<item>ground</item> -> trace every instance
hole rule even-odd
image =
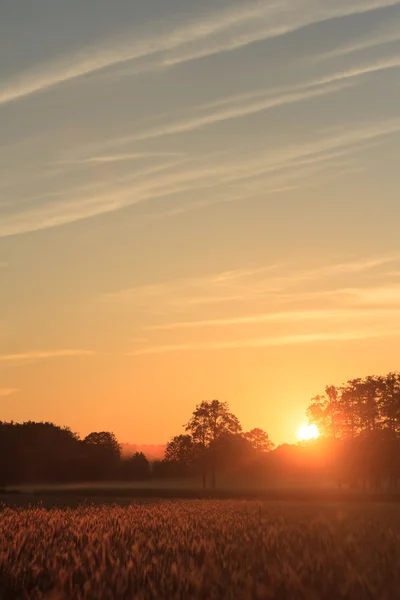
[[[142,497],[139,503],[127,495],[113,498],[103,492],[85,499],[75,494],[60,496],[48,494],[44,499],[45,506],[37,505],[39,497],[20,495],[9,496],[1,511],[0,562],[0,587],[2,600],[33,599],[171,599],[218,599],[331,600],[395,599],[400,588],[400,506],[397,502],[353,499],[298,500],[222,499],[159,499]],[[35,500],[36,505],[25,506]]]

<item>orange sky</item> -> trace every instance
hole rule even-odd
[[[93,430],[113,430],[122,442],[161,443],[180,431],[198,401],[216,399],[228,401],[246,429],[258,426],[267,430],[274,442],[293,441],[311,397],[350,378],[397,369],[400,344],[399,154],[400,150],[400,6],[391,0],[286,0],[285,9],[272,2],[205,1],[126,3],[54,3],[32,9],[29,0],[22,0],[19,11],[3,6],[0,21],[0,63],[0,339],[0,420],[52,420],[84,435]]]

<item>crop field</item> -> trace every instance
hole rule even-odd
[[[2,506],[0,513],[0,599],[5,600],[29,599],[70,600],[135,599],[139,600],[170,599],[186,599],[357,600],[369,599],[392,600],[399,597],[400,583],[400,505],[388,503],[302,503],[231,500],[166,500],[125,506],[85,505],[74,508],[45,508],[40,506],[25,508]]]

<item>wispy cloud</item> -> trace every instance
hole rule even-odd
[[[0,397],[6,397],[14,394],[20,391],[19,389],[13,388],[0,388]]]
[[[61,225],[100,214],[118,210],[126,206],[194,191],[198,194],[202,190],[210,190],[225,186],[222,198],[215,195],[213,201],[226,201],[241,194],[243,198],[261,192],[265,194],[293,187],[296,178],[312,177],[325,161],[326,169],[337,159],[372,142],[382,141],[400,131],[400,119],[362,125],[349,129],[324,132],[310,141],[286,146],[278,150],[244,160],[225,160],[221,157],[217,162],[212,156],[202,164],[177,161],[176,168],[171,164],[149,169],[149,175],[159,172],[159,176],[129,175],[119,181],[105,183],[97,181],[77,189],[75,193],[64,193],[56,203],[31,202],[24,207],[24,199],[11,211],[7,212],[1,220],[0,237]],[[235,184],[235,194],[227,184]],[[191,202],[187,202],[185,210],[190,209]],[[342,166],[349,167],[348,158]]]
[[[207,276],[136,288],[116,295],[110,299],[126,302],[136,308],[145,307],[147,317],[151,315],[149,324],[142,329],[148,333],[145,345],[138,339],[130,355],[134,356],[175,352],[205,351],[297,345],[374,339],[400,335],[400,329],[393,326],[400,318],[400,286],[385,284],[385,278],[400,260],[398,254],[349,259],[312,266],[290,261],[265,268],[251,267],[247,269],[211,274]],[[258,336],[244,337],[244,332],[255,325]],[[173,320],[173,314],[187,314],[194,318]],[[355,285],[351,289],[346,285],[350,274]],[[214,340],[203,340],[213,333]],[[221,302],[225,308],[221,316]],[[162,305],[164,313],[157,310]]]
[[[357,304],[375,306],[382,306],[386,307],[400,304],[400,285],[393,284],[388,286],[382,286],[380,285],[368,288],[351,288],[345,289],[341,292],[348,297],[348,301]]]
[[[259,40],[284,35],[299,28],[331,18],[361,13],[398,4],[395,0],[364,0],[363,2],[331,3],[310,2],[308,7],[301,4],[287,2],[282,11],[282,5],[253,2],[234,6],[224,10],[217,11],[180,26],[170,26],[170,30],[157,35],[149,34],[145,37],[134,30],[127,33],[125,37],[113,38],[101,46],[85,48],[74,55],[65,56],[6,81],[0,94],[0,104],[4,104],[98,71],[132,61],[155,57],[155,63],[148,65],[152,69],[156,66],[171,66],[178,63],[242,47]],[[159,59],[156,55],[172,53]],[[198,42],[198,48],[192,48]]]
[[[187,50],[186,48],[169,51],[166,56],[160,62],[161,66],[168,67],[226,52],[234,51],[260,41],[286,35],[308,26],[313,25],[332,19],[348,17],[362,13],[366,13],[398,5],[398,1],[394,0],[387,3],[373,2],[360,4],[348,3],[347,6],[339,3],[336,5],[331,3],[324,5],[318,2],[314,4],[310,3],[308,12],[306,7],[300,3],[287,3],[285,11],[279,10],[279,5],[275,5],[276,11],[271,10],[267,22],[263,22],[262,18],[255,22],[250,31],[234,32],[226,39],[207,40],[207,44],[194,50]]]
[[[355,330],[349,330],[342,332],[327,332],[264,337],[223,341],[175,344],[169,345],[158,345],[140,348],[129,353],[127,355],[136,356],[151,354],[159,354],[175,352],[212,351],[235,349],[258,348],[265,348],[273,346],[283,346],[302,345],[316,343],[328,343],[344,341],[348,342],[400,335],[400,329],[386,328],[388,329],[374,330],[365,329]]]
[[[326,52],[319,53],[314,59],[317,63],[325,60],[339,57],[366,50],[380,46],[387,45],[400,41],[400,35],[399,31],[392,31],[375,37],[371,37],[357,41],[353,41],[350,43],[344,44]]]
[[[241,286],[247,287],[255,276],[272,278],[271,289],[276,290],[274,274],[283,266],[283,262],[278,264],[260,267],[247,268],[213,273],[204,276],[163,282],[133,287],[102,295],[99,300],[114,303],[129,303],[133,301],[147,305],[152,301],[157,302],[161,299],[176,298],[178,303],[186,302],[193,303],[205,303],[218,301],[218,298],[207,296],[206,290],[211,293],[216,290],[227,292],[233,296]],[[224,293],[220,301],[229,299]]]
[[[296,283],[307,280],[318,279],[325,277],[331,278],[336,275],[357,274],[361,274],[367,271],[373,271],[378,268],[393,263],[400,261],[400,254],[390,254],[390,255],[375,257],[367,257],[352,261],[346,262],[333,263],[299,271],[295,275],[295,279]]]
[[[95,353],[92,351],[80,349],[59,349],[61,350],[39,351],[34,351],[30,352],[0,355],[0,362],[17,362],[32,361],[64,357],[90,356]]]
[[[278,322],[286,323],[314,321],[315,322],[334,322],[360,320],[362,321],[373,318],[398,318],[400,315],[400,308],[397,310],[389,311],[386,309],[364,310],[354,309],[333,309],[274,312],[259,314],[241,316],[229,318],[210,319],[198,321],[174,322],[151,327],[150,329],[159,330],[191,329],[209,327],[221,327]]]
[[[284,94],[280,96],[270,97],[250,103],[246,105],[232,105],[224,110],[193,118],[146,131],[133,136],[129,141],[143,141],[168,135],[184,133],[191,131],[223,121],[235,119],[265,111],[274,108],[288,104],[296,103],[341,91],[347,87],[347,84],[334,84],[305,90],[301,92]]]
[[[163,125],[117,140],[117,143],[137,142],[167,136],[191,132],[216,123],[244,117],[287,105],[311,100],[319,97],[336,93],[344,90],[354,84],[351,80],[369,74],[400,67],[400,55],[383,59],[357,67],[337,72],[294,86],[287,86],[281,90],[258,90],[254,92],[226,98],[197,107],[197,112],[207,109],[213,109],[205,114]]]
[[[76,165],[113,163],[117,162],[121,162],[151,158],[166,157],[173,157],[184,156],[184,152],[138,152],[134,153],[124,153],[94,156],[78,158],[79,159],[68,161],[62,161],[62,164],[71,164]]]
[[[11,81],[6,84],[5,89],[0,95],[0,104],[9,102],[36,92],[42,91],[57,85],[100,70],[108,67],[154,55],[160,52],[165,52],[189,43],[209,37],[242,23],[256,19],[268,12],[268,7],[255,3],[249,3],[246,7],[237,6],[230,10],[226,10],[185,25],[173,29],[157,36],[138,37],[136,32],[130,31],[124,40],[112,39],[102,47],[88,48],[73,56],[67,56],[36,70]],[[132,38],[139,40],[132,44]]]
[[[336,262],[332,261],[316,266],[310,266],[299,264],[298,260],[282,262],[265,266],[218,273],[212,273],[203,277],[181,279],[154,284],[137,286],[100,296],[101,301],[136,307],[142,306],[148,312],[161,305],[169,310],[176,309],[180,311],[188,307],[235,302],[249,302],[278,296],[280,300],[301,298],[300,286],[314,282],[318,283],[318,290],[307,293],[316,295],[329,294],[340,298],[342,302],[355,304],[360,297],[362,303],[367,303],[367,298],[374,299],[374,292],[384,298],[396,298],[395,293],[400,294],[399,288],[384,287],[382,292],[375,282],[374,288],[350,288],[339,281],[341,277],[351,274],[353,278],[376,273],[379,269],[385,274],[385,267],[391,267],[400,261],[400,255],[393,255],[369,257]],[[197,322],[158,324],[155,329],[168,329],[194,327],[205,325],[234,324],[291,319],[296,320],[313,320],[329,316],[336,319],[354,316],[353,309],[347,310],[330,307],[326,310],[288,311],[247,315],[225,319],[208,319]],[[364,311],[364,317],[375,317],[382,314],[378,311]],[[339,283],[326,290],[326,284],[338,279]]]

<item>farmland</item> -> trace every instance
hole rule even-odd
[[[145,600],[158,598],[229,599],[340,599],[353,600],[395,598],[400,585],[400,505],[388,502],[285,502],[258,500],[153,500],[147,502],[104,505],[89,504],[60,508],[2,506],[0,544],[0,585],[2,599],[132,599]]]

